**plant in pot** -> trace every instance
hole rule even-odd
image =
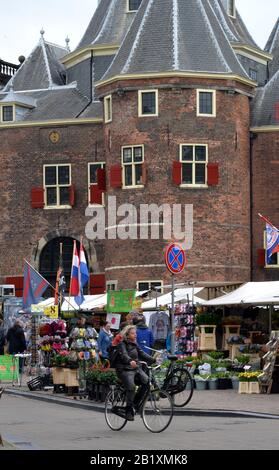
[[[232,372],[231,379],[232,384],[232,388],[235,390],[238,390],[239,388],[239,374],[236,372]]]
[[[215,390],[217,389],[218,381],[217,374],[213,373],[208,377],[208,389],[211,390]]]
[[[104,402],[109,391],[111,385],[115,385],[116,384],[118,379],[116,373],[111,371],[101,371],[100,374],[100,401]]]
[[[91,400],[98,400],[99,398],[99,389],[101,374],[99,370],[95,370],[91,369],[92,370],[87,371],[85,375],[86,381],[86,389],[88,394],[88,398]]]
[[[206,390],[207,388],[207,379],[208,375],[196,375],[194,376],[196,388],[198,390]]]
[[[218,379],[218,383],[217,385],[219,390],[229,389],[232,388],[232,384],[230,376],[230,373],[223,371],[224,372],[219,372],[216,374]]]

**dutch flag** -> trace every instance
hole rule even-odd
[[[75,297],[75,301],[79,307],[82,303],[84,299],[82,293],[80,283],[80,261],[76,244],[76,241],[74,241],[73,257],[72,262],[71,280],[71,284],[70,295]]]

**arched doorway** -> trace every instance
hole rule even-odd
[[[63,252],[62,256],[63,262],[64,273],[66,281],[66,292],[69,293],[71,271],[72,263],[73,247],[74,239],[71,237],[56,237],[49,241],[44,247],[41,252],[40,257],[39,270],[42,276],[45,277],[52,286],[55,287],[57,272],[59,266],[60,246],[61,242],[63,247]],[[50,287],[45,293],[46,298],[47,297],[55,295],[53,291]],[[80,247],[80,242],[76,240],[78,251]],[[86,285],[84,292],[84,294],[87,294],[88,288]],[[88,263],[87,253],[85,251],[85,255]]]

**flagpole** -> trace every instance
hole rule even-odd
[[[278,228],[273,225],[266,217],[259,213],[258,212],[258,216],[262,219],[268,224],[272,227],[277,231],[279,231]]]
[[[70,281],[69,296],[69,300],[71,296],[72,283],[72,279],[73,263],[74,256],[76,245],[76,240],[74,240],[73,249],[72,263],[71,272]],[[69,311],[69,306],[70,306],[68,302],[68,313]]]
[[[54,286],[47,281],[40,273],[38,273],[46,282],[51,288],[54,292],[56,290]],[[24,258],[24,262],[25,262],[36,272],[37,272],[33,266],[25,259]],[[65,301],[68,302],[68,303],[74,310],[78,310],[69,302],[70,301],[66,299],[66,298],[65,296]]]

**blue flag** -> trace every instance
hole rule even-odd
[[[24,277],[23,300],[23,309],[25,310],[30,309],[31,305],[38,303],[42,295],[45,291],[49,285],[47,281],[30,265],[25,261],[24,270]]]

